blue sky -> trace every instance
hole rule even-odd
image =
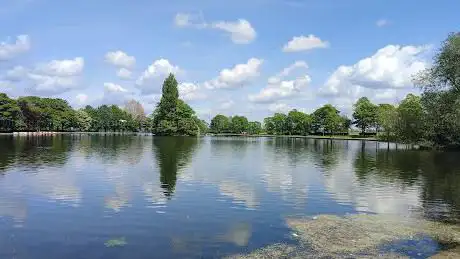
[[[284,112],[294,108],[309,112],[326,103],[332,103],[349,115],[353,103],[359,96],[367,96],[377,103],[397,103],[409,92],[417,92],[410,80],[411,75],[430,65],[432,53],[449,32],[458,30],[460,23],[460,2],[456,1],[374,0],[363,1],[303,0],[236,0],[232,1],[210,0],[192,1],[186,0],[164,1],[87,0],[73,1],[41,0],[1,0],[0,5],[0,90],[13,96],[30,95],[51,96],[65,98],[75,107],[113,103],[121,105],[128,99],[133,98],[141,101],[149,113],[160,98],[162,80],[168,72],[175,72],[180,83],[181,95],[205,120],[218,113],[229,115],[242,114],[252,119],[260,119],[276,111]]]

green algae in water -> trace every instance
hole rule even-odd
[[[121,247],[126,245],[127,243],[124,237],[120,237],[122,238],[117,238],[106,241],[105,244],[106,247]]]
[[[255,251],[247,255],[236,255],[228,258],[260,259],[265,258],[367,258],[425,258],[431,255],[435,258],[460,258],[457,247],[460,243],[460,226],[451,225],[419,219],[394,217],[386,215],[377,215],[358,214],[341,217],[332,215],[322,215],[312,218],[287,218],[286,223],[296,235],[299,245],[276,244]],[[450,244],[456,248],[447,251],[440,251],[439,244]],[[447,254],[455,257],[444,257]],[[428,246],[423,248],[417,247],[424,245]]]

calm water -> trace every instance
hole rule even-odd
[[[342,214],[359,212],[392,214],[460,223],[460,153],[439,153],[390,149],[382,142],[378,148],[375,142],[266,138],[193,138],[134,136],[91,136],[67,135],[65,136],[33,138],[0,136],[0,258],[217,258],[227,255],[250,251],[277,242],[292,242],[290,231],[284,224],[284,217],[290,215]],[[124,240],[123,247],[107,247],[106,242],[113,239]]]

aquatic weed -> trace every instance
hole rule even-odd
[[[104,243],[106,247],[121,247],[126,245],[127,243],[125,239],[125,237],[120,237],[122,238],[117,238],[111,239],[107,241]]]

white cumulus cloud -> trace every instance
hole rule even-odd
[[[305,51],[318,48],[328,48],[330,44],[326,41],[321,40],[320,38],[312,34],[311,34],[307,36],[296,36],[291,39],[288,43],[284,45],[283,50],[285,52],[298,52]]]
[[[317,94],[327,97],[330,102],[345,111],[351,111],[352,105],[359,98],[365,96],[377,103],[395,103],[403,99],[406,94],[411,93],[417,93],[417,89],[413,87],[412,79],[414,75],[428,67],[429,63],[426,58],[426,54],[431,48],[426,46],[411,46],[389,45],[380,49],[371,56],[360,60],[356,63],[352,65],[342,65],[337,68],[320,88]]]
[[[251,80],[260,75],[260,68],[264,60],[255,58],[250,58],[247,63],[243,64],[236,64],[233,68],[229,69],[223,69],[220,73],[218,77],[212,80],[205,82],[204,84],[206,88],[210,89],[227,88],[236,88],[241,87],[251,82]]]
[[[118,67],[130,68],[134,66],[136,62],[136,61],[135,57],[129,55],[122,51],[118,50],[119,51],[110,52],[106,53],[105,58],[106,62]]]
[[[10,60],[18,55],[28,51],[29,50],[31,46],[30,39],[28,35],[18,35],[15,42],[10,42],[9,38],[7,41],[0,42],[0,61]]]
[[[174,74],[180,71],[180,68],[170,63],[170,61],[166,59],[161,59],[154,61],[143,73],[136,81],[137,86],[145,86],[149,83],[152,81],[150,80],[162,78],[166,76],[170,73]],[[148,92],[155,89],[153,89],[146,87],[141,87],[141,90],[144,91]],[[160,89],[157,84],[156,88],[156,91]]]
[[[286,77],[290,76],[293,71],[300,68],[307,69],[308,67],[306,63],[302,61],[298,61],[284,69],[276,75],[269,78],[267,86],[260,91],[259,93],[255,94],[249,95],[249,99],[251,102],[262,103],[271,103],[283,99],[298,97],[302,95],[302,91],[308,86],[311,81],[310,75],[302,74],[302,75],[290,80],[285,80]]]
[[[187,101],[201,100],[206,98],[207,97],[204,93],[200,92],[201,88],[201,86],[197,84],[191,83],[186,83],[180,83],[178,86],[179,95],[182,100]]]
[[[32,82],[32,87],[30,88],[34,93],[43,95],[52,94],[59,94],[73,89],[78,87],[80,78],[84,68],[84,59],[81,57],[77,57],[73,59],[55,60],[45,63],[38,64],[35,68],[26,73],[25,79]],[[21,72],[21,68],[17,71]]]
[[[110,83],[104,83],[104,90],[107,92],[120,92],[124,93],[128,92],[128,90],[117,84],[112,83],[108,82]]]
[[[377,51],[372,57],[365,58],[350,66],[342,65],[331,75],[321,89],[321,92],[327,95],[339,95],[350,92],[354,88],[358,87],[374,89],[408,88],[413,86],[412,79],[414,75],[427,67],[428,63],[424,56],[425,52],[429,49],[425,46],[409,46],[389,45]]]
[[[237,44],[246,44],[250,43],[255,39],[257,34],[255,30],[250,23],[250,22],[244,19],[240,19],[233,22],[227,21],[223,21],[217,22],[212,24],[212,28],[218,29],[226,32],[230,34],[230,37],[233,42]]]
[[[52,76],[40,74],[31,73],[27,76],[32,82],[33,87],[31,89],[34,93],[47,95],[48,94],[57,94],[65,92],[75,88],[77,85],[77,78],[73,77],[68,77]]]
[[[253,27],[250,22],[245,19],[239,19],[235,21],[217,21],[208,23],[203,19],[202,15],[193,14],[185,13],[177,13],[174,19],[175,26],[184,28],[185,27],[189,27],[199,29],[212,29],[219,30],[223,31],[228,34],[231,40],[236,44],[248,44],[255,40],[257,35],[256,31]]]
[[[84,66],[84,59],[81,57],[76,57],[75,59],[61,60],[53,60],[47,63],[38,65],[35,71],[37,73],[43,74],[51,76],[66,77],[76,76],[80,74],[83,70]]]

